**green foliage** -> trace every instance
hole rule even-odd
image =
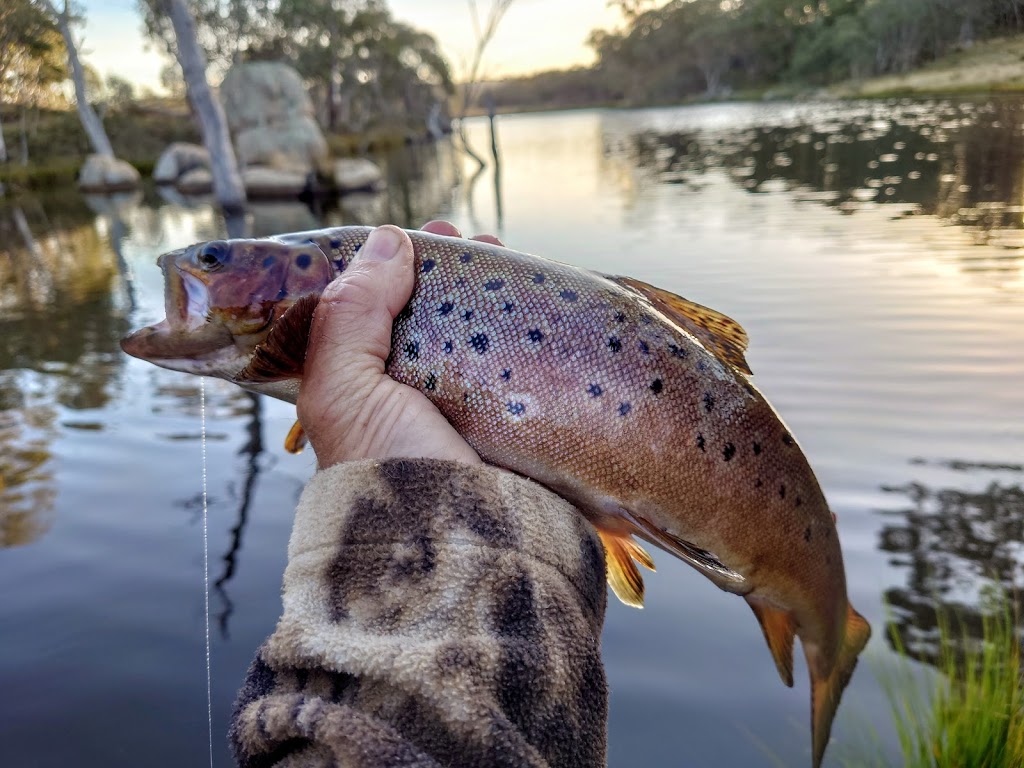
[[[60,96],[53,86],[67,77],[65,48],[60,34],[52,20],[37,2],[30,0],[4,0],[0,5],[0,101],[36,104],[42,102],[50,104],[60,100]]]
[[[973,638],[948,615],[940,615],[938,667],[944,678],[936,690],[924,691],[912,681],[891,678],[883,683],[891,704],[905,767],[910,768],[1019,768],[1024,764],[1024,690],[1022,686],[1021,645],[1016,622],[1006,598],[992,599],[984,615],[982,639]],[[901,639],[894,632],[893,641],[898,654],[905,654]]]

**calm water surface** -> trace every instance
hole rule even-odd
[[[445,146],[388,157],[389,192],[314,213],[300,205],[258,205],[248,223],[254,235],[347,223],[418,225],[432,217],[449,218],[468,231],[500,232],[511,246],[603,271],[633,275],[733,315],[748,329],[754,378],[804,445],[838,518],[853,602],[875,625],[875,635],[841,707],[828,764],[862,764],[857,755],[897,755],[880,677],[897,664],[884,630],[890,621],[920,659],[918,674],[929,677],[937,604],[975,610],[988,578],[1019,585],[1024,552],[1024,105],[1017,101],[887,103],[738,105],[508,117],[501,120],[502,171],[473,178]],[[224,224],[203,201],[165,200],[151,189],[136,196],[87,200],[73,193],[21,200],[0,210],[0,606],[0,765],[184,766],[206,762],[206,723],[198,380],[125,358],[116,342],[127,330],[162,318],[162,280],[152,261],[160,252],[223,234]],[[609,602],[603,649],[611,686],[610,761],[612,765],[737,766],[809,764],[807,679],[800,663],[794,690],[782,687],[749,609],[660,551],[644,612]],[[292,510],[315,459],[282,451],[293,408],[208,382],[214,725],[217,764],[231,764],[224,738],[233,697],[255,649],[275,625]],[[471,134],[485,147],[484,125]]]

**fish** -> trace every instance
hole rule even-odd
[[[849,603],[835,519],[806,456],[785,423],[752,382],[745,356],[748,334],[729,316],[633,278],[602,274],[483,242],[411,230],[416,278],[412,297],[394,321],[387,374],[426,395],[485,461],[534,479],[575,505],[596,529],[605,548],[608,584],[623,604],[642,607],[644,587],[639,567],[655,569],[642,540],[680,558],[725,591],[743,597],[756,616],[782,681],[792,687],[794,640],[799,636],[811,679],[812,762],[821,765],[837,707],[872,630]],[[164,254],[157,260],[165,278],[165,319],[121,340],[125,353],[172,370],[222,378],[255,392],[296,403],[313,314],[323,289],[354,260],[372,228],[348,226],[263,238],[206,241]],[[302,440],[298,427],[287,438],[293,450]]]

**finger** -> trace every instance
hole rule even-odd
[[[389,351],[393,319],[407,303],[414,287],[413,250],[408,236],[395,226],[384,226],[373,231],[356,258],[343,273],[325,289],[313,319],[298,406],[299,418],[307,429],[310,440],[317,450],[318,426],[328,420],[341,427],[332,427],[332,432],[344,432],[344,422],[353,418],[368,395],[380,382]]]
[[[432,220],[420,228],[424,231],[443,236],[458,237],[462,237],[460,230],[449,222],[441,220]]]
[[[483,234],[478,234],[471,239],[503,247],[504,243],[499,239],[493,235]]]

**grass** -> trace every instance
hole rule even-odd
[[[938,668],[943,678],[936,688],[923,690],[920,683],[900,676],[882,681],[892,709],[905,768],[1021,768],[1024,764],[1024,689],[1021,676],[1021,648],[1016,619],[1006,599],[998,599],[983,613],[981,638],[971,637],[961,624],[946,614],[940,614]],[[892,638],[897,652],[906,660],[909,656],[899,636],[893,631]]]

